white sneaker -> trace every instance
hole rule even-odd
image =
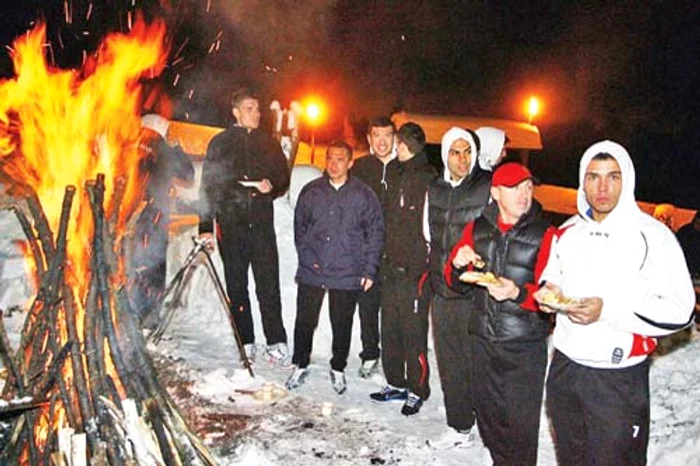
[[[333,387],[337,394],[342,394],[346,391],[347,385],[344,372],[340,371],[330,370],[330,377],[331,383]]]
[[[473,447],[475,443],[475,427],[464,430],[459,430],[450,428],[448,432],[444,434],[440,437],[434,440],[429,440],[428,443],[435,448],[447,450],[450,449],[467,449]]]
[[[285,383],[285,387],[289,390],[293,390],[298,388],[304,383],[306,378],[308,375],[308,369],[295,366],[294,370]]]
[[[255,343],[250,343],[248,344],[244,344],[244,351],[246,356],[248,360],[251,364],[255,362],[257,351]],[[243,357],[241,357],[241,361],[243,361]]]
[[[358,372],[359,376],[365,379],[370,378],[373,374],[377,372],[378,366],[378,359],[373,359],[369,360],[364,360]]]
[[[267,346],[266,351],[268,362],[283,368],[287,368],[290,367],[291,363],[289,352],[287,344],[282,342]]]

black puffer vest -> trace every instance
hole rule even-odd
[[[508,232],[502,233],[497,226],[498,208],[494,203],[486,207],[482,216],[475,221],[473,234],[474,250],[487,262],[487,269],[497,275],[511,279],[519,286],[534,282],[534,271],[543,237],[550,223],[541,217],[541,205],[534,200],[532,207]],[[498,302],[489,296],[486,289],[479,287],[476,291],[477,312],[473,313],[470,323],[470,332],[492,341],[535,341],[547,338],[550,327],[549,314],[524,310],[515,301],[509,300]]]
[[[491,172],[481,170],[477,163],[471,173],[460,185],[453,187],[442,177],[435,179],[429,189],[429,220],[431,241],[429,262],[430,280],[433,291],[448,299],[465,299],[465,294],[457,293],[447,287],[443,273],[444,266],[452,249],[461,237],[465,225],[480,216],[490,196]]]

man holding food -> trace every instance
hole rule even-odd
[[[676,332],[690,324],[695,296],[683,254],[671,230],[640,210],[634,199],[635,173],[631,158],[623,146],[611,141],[601,141],[590,147],[581,158],[577,199],[578,214],[565,222],[556,234],[548,263],[542,275],[545,284],[534,296],[544,308],[557,313],[553,342],[555,349],[547,381],[547,406],[555,433],[555,446],[559,464],[645,465],[650,419],[649,386],[649,355],[656,347],[656,338]]]
[[[485,208],[481,216],[466,225],[461,239],[453,249],[445,268],[446,281],[454,291],[475,293],[475,311],[470,314],[469,330],[472,335],[473,389],[478,429],[484,444],[489,449],[494,465],[536,465],[537,459],[539,423],[547,359],[547,339],[550,329],[550,315],[540,312],[534,297],[541,274],[546,264],[555,230],[543,217],[540,204],[533,199],[534,182],[530,170],[518,163],[505,163],[495,170],[492,181],[491,194],[494,201]]]
[[[287,191],[289,184],[289,172],[286,159],[278,142],[259,128],[260,114],[258,98],[246,88],[233,93],[231,102],[236,124],[215,136],[208,145],[203,165],[200,193],[200,238],[213,247],[215,243],[219,245],[224,268],[227,292],[230,299],[230,312],[240,333],[248,360],[254,360],[256,356],[254,326],[248,288],[248,272],[252,268],[266,342],[265,357],[270,362],[283,366],[288,365],[287,337],[282,318],[277,240],[274,227],[273,200]]]

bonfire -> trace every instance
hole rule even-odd
[[[147,464],[214,464],[214,460],[187,426],[167,392],[159,384],[142,335],[126,300],[123,251],[132,221],[138,213],[144,182],[138,170],[141,153],[138,149],[140,130],[140,78],[157,76],[167,63],[166,26],[160,20],[148,24],[140,18],[128,34],[116,33],[107,36],[95,54],[78,70],[64,70],[49,66],[45,57],[46,26],[42,23],[13,43],[14,78],[0,83],[0,170],[12,180],[13,193],[25,199],[12,207],[27,237],[27,256],[36,277],[38,293],[30,307],[16,352],[10,348],[4,330],[0,324],[0,355],[9,372],[2,396],[21,414],[14,419],[11,438],[0,456],[0,464]]]

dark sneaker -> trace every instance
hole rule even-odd
[[[423,401],[420,397],[413,393],[410,393],[407,398],[402,408],[401,413],[406,416],[414,415],[418,413],[421,407],[422,407]]]
[[[370,393],[370,398],[375,401],[381,402],[394,401],[405,401],[408,397],[408,390],[404,389],[397,388],[390,385],[385,385],[380,392]]]
[[[343,394],[346,390],[347,386],[344,372],[340,371],[330,370],[330,377],[331,383],[333,387],[337,394]]]

